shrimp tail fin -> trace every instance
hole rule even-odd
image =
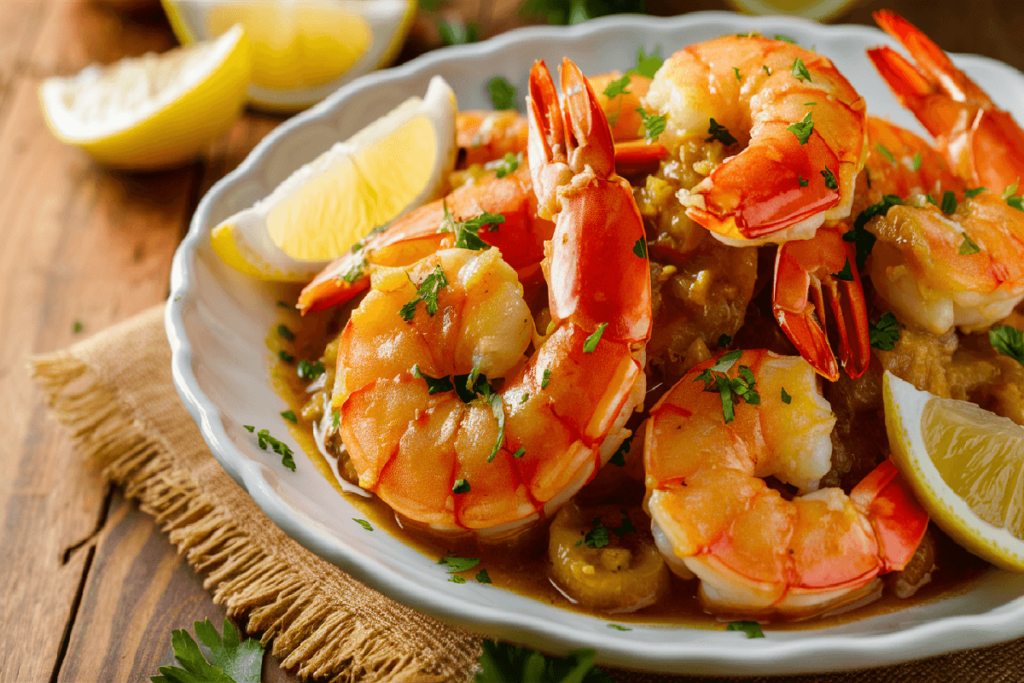
[[[824,301],[827,297],[839,339],[842,366],[851,377],[859,377],[866,369],[870,360],[870,343],[865,298],[852,247],[841,238],[840,232],[834,229],[821,229],[813,239],[787,242],[780,246],[777,254],[773,296],[773,313],[786,334],[817,373],[833,382],[839,379],[839,367],[828,339],[826,310]]]
[[[902,570],[914,555],[926,531],[929,520],[928,515],[916,500],[912,492],[890,460],[885,460],[855,486],[850,495],[851,501],[869,520],[874,530],[885,572]]]

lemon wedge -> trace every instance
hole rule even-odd
[[[266,198],[220,223],[210,234],[214,251],[227,263],[241,272],[266,280],[305,282],[375,228],[436,197],[454,166],[457,149],[455,141],[456,100],[453,91],[441,77],[433,77],[424,98],[412,97],[350,138],[335,145],[286,179]]]
[[[843,10],[851,8],[858,0],[726,0],[737,9],[743,12],[760,15],[767,14],[786,14],[820,21],[838,16]]]
[[[241,27],[233,27],[216,40],[166,52],[125,59],[105,67],[92,65],[73,77],[46,79],[40,87],[39,95],[47,124],[54,135],[64,142],[81,147],[103,165],[134,170],[148,170],[179,165],[196,157],[206,145],[226,133],[242,113],[249,79],[251,60],[249,43]]]
[[[219,36],[237,22],[243,26],[253,45],[253,73],[249,91],[250,101],[261,108],[278,111],[295,111],[315,103],[344,83],[390,62],[397,53],[411,25],[417,5],[411,0],[204,0],[161,0],[176,36],[184,44]]]
[[[884,378],[884,397],[886,424],[894,463],[913,488],[918,499],[939,526],[965,548],[995,565],[1014,571],[1024,571],[1024,427],[967,402],[940,398],[917,389],[886,371]]]

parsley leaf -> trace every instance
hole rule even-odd
[[[533,649],[500,643],[484,639],[483,644],[483,651],[479,660],[480,670],[475,676],[475,683],[515,683],[528,681],[532,683],[613,683],[612,679],[600,669],[594,667],[595,653],[591,648],[578,651],[570,657],[564,658],[547,657]]]
[[[962,233],[963,237],[963,241],[959,248],[959,255],[972,255],[980,252],[980,246],[972,240],[966,231]]]
[[[456,236],[454,247],[475,250],[485,250],[491,247],[479,237],[479,232],[483,227],[488,227],[488,231],[498,230],[497,226],[505,222],[505,217],[500,214],[492,214],[485,212],[473,218],[463,221],[455,221],[447,206],[446,201],[443,200],[444,215],[437,231],[442,232],[454,232]]]
[[[334,428],[338,428],[340,421],[340,411],[336,410],[332,410],[332,425]]]
[[[497,167],[496,176],[498,179],[503,178],[517,170],[520,162],[517,154],[509,152],[504,155],[501,165]]]
[[[964,193],[965,198],[972,198],[988,190],[983,186],[979,187],[965,190]]]
[[[1022,198],[1016,194],[1019,186],[1019,180],[1003,190],[1001,198],[1005,200],[1008,205],[1018,210],[1024,211],[1024,203],[1022,203]]]
[[[776,34],[773,39],[793,44],[798,44],[793,38],[780,34]]]
[[[499,110],[508,110],[516,108],[516,103],[517,89],[506,78],[499,76],[494,76],[488,82],[488,88],[494,109]]]
[[[283,418],[292,422],[293,423],[297,423],[297,417],[292,409],[279,413]]]
[[[280,360],[286,363],[291,364],[295,362],[295,356],[291,354],[284,350],[281,350],[277,353]]]
[[[524,456],[526,451],[525,447],[521,446],[520,448],[516,450],[513,454],[513,458],[518,459]]]
[[[284,324],[279,324],[277,327],[277,334],[282,338],[288,341],[294,341],[295,337],[294,333]]]
[[[756,382],[753,374],[749,368],[743,365],[739,369],[739,376],[731,379],[726,374],[743,354],[742,350],[736,350],[720,357],[717,363],[713,366],[704,370],[694,381],[703,381],[705,385],[704,392],[719,393],[721,397],[724,421],[729,424],[735,417],[735,405],[737,401],[755,405],[760,404],[760,397],[755,388]]]
[[[351,519],[368,531],[374,531],[374,529],[370,523],[366,520],[355,518]]]
[[[462,494],[470,492],[471,488],[469,482],[464,478],[456,480],[451,491],[455,494]]]
[[[407,322],[411,322],[415,315],[416,306],[420,301],[424,301],[428,315],[432,317],[438,311],[438,295],[441,289],[447,286],[448,282],[440,264],[423,280],[419,287],[415,298],[400,309],[400,316]]]
[[[268,446],[276,453],[282,456],[282,465],[294,472],[296,471],[296,464],[293,458],[294,454],[288,445],[275,438],[270,435],[268,429],[261,429],[256,433],[259,447],[263,450],[268,450]],[[254,431],[248,427],[246,427],[250,432]]]
[[[737,81],[741,81],[741,74],[740,70],[736,67],[732,67],[733,70]]]
[[[794,61],[791,71],[792,75],[798,80],[803,81],[812,82],[811,76],[803,61],[799,56]]]
[[[641,237],[635,242],[633,249],[633,253],[638,257],[642,259],[648,258],[647,247],[645,238]]]
[[[792,398],[786,391],[784,387],[781,390],[781,398],[782,402],[788,405],[791,404]]]
[[[639,46],[637,56],[637,67],[626,72],[628,74],[634,74],[653,79],[657,72],[663,64],[663,60],[660,54],[661,46],[657,46],[649,55],[645,53],[643,46]]]
[[[660,134],[664,132],[667,123],[665,117],[655,114],[649,114],[642,107],[635,110],[642,116],[645,129],[645,140],[649,143],[653,142]]]
[[[297,374],[302,380],[311,381],[317,378],[325,372],[325,368],[322,362],[318,361],[313,361],[301,360],[297,367]]]
[[[547,387],[549,383],[552,373],[551,369],[545,369],[543,372],[541,386],[542,389]]]
[[[632,435],[624,440],[609,460],[609,463],[619,467],[626,467],[625,455],[629,452],[634,435]]]
[[[871,324],[869,330],[869,340],[872,347],[880,350],[889,351],[893,350],[901,335],[899,325],[893,313],[889,312],[884,315],[876,322]]]
[[[84,328],[83,323],[79,320],[75,320],[72,327],[73,334],[79,334]]]
[[[765,637],[759,624],[754,621],[735,621],[729,623],[726,628],[726,631],[741,631],[747,634],[748,639],[759,638],[763,638]]]
[[[846,258],[844,266],[838,273],[833,273],[831,276],[841,281],[852,282],[854,279],[849,258]]]
[[[452,575],[447,581],[457,584],[464,584],[467,582],[465,578],[461,576],[457,575]]]
[[[605,89],[602,94],[608,98],[612,98],[627,94],[631,94],[631,92],[627,89],[631,82],[631,77],[628,72],[627,74],[616,80],[611,80]]]
[[[727,128],[717,123],[714,118],[710,118],[709,137],[705,139],[705,142],[716,140],[726,145],[731,145],[736,143],[737,139],[729,132]]]
[[[583,349],[585,353],[593,353],[596,349],[596,347],[609,323],[601,323],[597,328],[585,341]]]
[[[428,394],[431,395],[438,393],[450,391],[456,389],[449,377],[444,377],[436,378],[423,374],[416,363],[412,369],[411,373],[414,377],[422,379],[426,382],[428,389]]]
[[[762,70],[769,76],[771,76],[772,72],[772,70],[766,65],[762,65]]]
[[[197,637],[208,650],[206,655],[185,629],[172,631],[171,642],[175,659],[182,667],[168,666],[158,668],[161,675],[150,678],[156,683],[169,683],[182,681],[212,683],[259,683],[261,679],[261,668],[264,650],[257,639],[248,638],[242,641],[238,631],[228,619],[224,620],[223,639],[212,623],[208,620],[193,622]]]
[[[476,574],[475,578],[478,583],[485,584],[493,584],[486,569],[482,569]]]
[[[826,167],[820,173],[824,179],[826,187],[829,189],[835,190],[838,189],[838,183],[836,178],[832,171]]]
[[[795,135],[801,145],[806,145],[813,131],[814,127],[812,116],[812,112],[808,111],[801,121],[791,125],[786,129]]]
[[[503,444],[505,439],[505,415],[502,398],[500,394],[495,393],[490,396],[489,400],[492,409],[492,413],[498,422],[499,430],[498,436],[490,454],[487,459],[487,462],[492,462]]]
[[[608,623],[606,627],[620,631],[631,631],[632,629],[619,624],[613,623]]]
[[[998,328],[994,328],[990,330],[989,337],[991,345],[1001,354],[1009,357],[1024,365],[1024,332],[1009,325]]]
[[[903,201],[897,195],[884,195],[882,201],[870,206],[861,212],[855,220],[853,230],[849,231],[842,236],[845,241],[855,243],[856,247],[856,264],[859,270],[864,268],[866,261],[872,250],[877,238],[865,229],[866,224],[872,219],[886,214],[891,206],[902,205]]]
[[[452,555],[446,555],[439,560],[438,564],[447,566],[446,572],[450,573],[460,573],[474,568],[481,562],[480,558],[463,558]]]
[[[610,542],[609,530],[604,524],[598,516],[592,520],[593,528],[585,534],[584,539],[577,541],[576,546],[584,545],[595,549],[607,546]]]
[[[914,154],[913,161],[913,171],[919,171],[921,167],[922,163],[922,158],[920,152]]]
[[[940,209],[947,214],[951,214],[955,212],[957,207],[956,194],[951,191],[946,191],[943,195]]]
[[[364,257],[361,261],[351,267],[341,278],[345,282],[351,284],[360,279],[364,276],[366,267],[368,266],[368,260]]]
[[[886,157],[890,162],[890,163],[896,164],[895,158],[891,151],[886,148],[882,143],[876,144],[876,149]]]
[[[620,511],[623,516],[620,526],[612,530],[617,536],[621,537],[628,533],[637,531],[629,518],[626,509],[620,509]]]
[[[809,183],[809,181],[798,174],[798,183],[800,187],[807,187]]]
[[[718,338],[717,343],[718,347],[723,348],[728,347],[732,342],[732,337],[727,334],[723,334]]]

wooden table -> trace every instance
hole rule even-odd
[[[25,368],[27,355],[63,348],[78,339],[73,327],[81,321],[81,335],[94,333],[166,299],[171,259],[199,199],[219,177],[234,168],[281,119],[250,112],[195,164],[171,171],[142,175],[107,172],[53,138],[44,126],[35,91],[44,77],[74,73],[90,63],[171,48],[175,41],[158,7],[128,15],[82,0],[0,0],[0,433],[6,436],[0,463],[0,597],[0,681],[146,680],[170,660],[170,632],[207,616],[219,624],[225,610],[212,604],[200,581],[150,520],[78,459],[64,430],[50,420]],[[951,51],[982,53],[1024,70],[1024,10],[1018,0],[975,0],[966,11],[958,0],[869,0],[847,14],[843,20],[870,24],[870,10],[889,6],[904,14]],[[516,25],[514,0],[478,5],[488,0],[456,0],[450,5],[467,16],[480,18],[484,35]],[[725,7],[719,0],[647,1],[657,15]],[[419,20],[402,57],[406,59],[436,44],[436,31],[429,21]],[[294,680],[268,655],[264,680]]]

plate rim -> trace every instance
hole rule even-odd
[[[829,634],[827,629],[808,632],[812,636],[783,641],[769,639],[722,644],[700,641],[644,644],[643,653],[637,651],[640,642],[545,622],[480,605],[417,584],[356,552],[346,542],[310,526],[295,523],[287,503],[267,483],[260,466],[244,457],[226,432],[223,410],[201,389],[193,365],[196,355],[184,325],[184,310],[196,293],[194,264],[200,240],[211,230],[210,211],[222,195],[255,172],[274,145],[293,130],[330,117],[349,99],[363,91],[427,73],[437,64],[487,56],[532,40],[560,36],[576,41],[626,27],[640,30],[652,24],[681,31],[713,23],[737,24],[757,28],[767,25],[788,25],[836,36],[859,34],[880,42],[892,42],[876,28],[857,25],[821,25],[813,21],[783,16],[756,17],[718,11],[690,13],[670,18],[641,15],[614,15],[570,27],[532,26],[513,30],[480,43],[454,46],[427,53],[403,65],[372,73],[352,81],[318,104],[280,124],[255,146],[243,162],[211,187],[199,203],[172,263],[170,293],[165,311],[165,326],[172,352],[172,378],[179,395],[217,461],[276,524],[301,545],[338,566],[358,580],[405,605],[469,630],[549,651],[566,652],[582,648],[596,648],[599,664],[672,673],[810,673],[882,666],[1006,641],[1024,635],[1024,596],[982,614],[941,617],[895,632],[861,635]],[[976,55],[953,55],[961,65],[974,63],[1001,72],[1024,89],[1024,74],[998,60]],[[680,630],[698,636],[703,630],[684,628]],[[344,557],[344,567],[335,560],[339,549]]]

